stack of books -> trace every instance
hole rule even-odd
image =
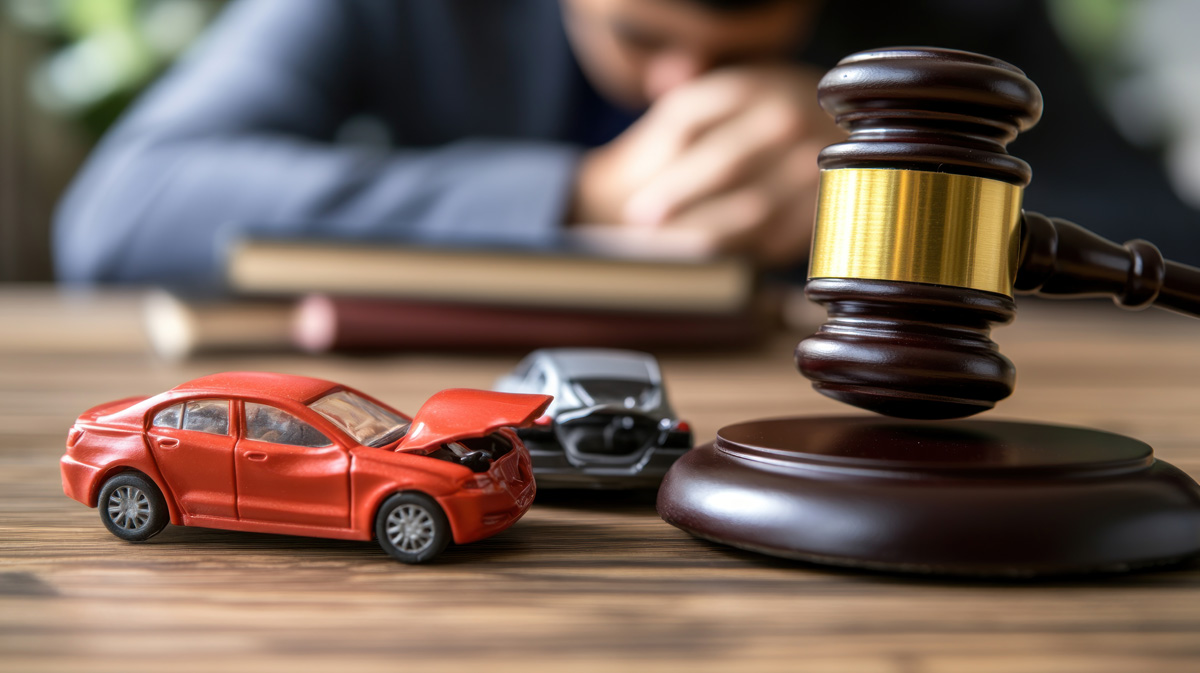
[[[667,254],[644,247],[619,249],[594,239],[553,252],[465,249],[341,241],[248,239],[232,246],[226,264],[227,283],[239,301],[199,301],[158,293],[147,304],[148,331],[158,353],[174,359],[202,351],[297,347],[312,352],[337,350],[526,349],[549,346],[599,346],[629,348],[727,347],[752,343],[762,332],[754,269],[745,260],[691,254],[684,245]]]

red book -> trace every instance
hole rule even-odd
[[[487,306],[377,298],[358,298],[309,295],[298,304],[294,322],[294,339],[299,347],[310,352],[337,350],[455,350],[522,349],[557,346],[586,346],[642,349],[665,348],[726,348],[754,344],[766,331],[768,321],[760,311],[750,309],[734,314],[701,314],[547,309],[522,307]]]

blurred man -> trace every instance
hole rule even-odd
[[[569,221],[614,223],[647,228],[685,228],[701,232],[714,250],[745,253],[767,264],[780,265],[798,260],[810,238],[817,174],[816,157],[821,148],[843,136],[816,104],[815,93],[820,71],[786,62],[807,39],[815,17],[816,2],[799,0],[640,2],[636,0],[566,0],[566,27],[575,55],[589,80],[605,98],[631,109],[647,107],[649,111],[619,137],[582,156]]]
[[[198,48],[145,96],[103,142],[62,204],[56,228],[57,265],[64,280],[211,284],[218,281],[225,244],[238,236],[328,237],[550,248],[564,227],[582,223],[694,234],[706,249],[747,255],[765,265],[789,265],[802,259],[810,237],[820,148],[841,137],[814,100],[818,69],[857,49],[900,43],[922,43],[984,51],[1014,61],[1047,91],[1047,108],[1081,89],[1048,30],[1039,6],[1028,2],[822,3],[811,0],[237,0]],[[1106,125],[1085,104],[1070,120],[1086,137],[1051,123],[1038,152],[1061,165],[1084,139],[1093,155],[1125,151]],[[1067,180],[1062,189],[1068,209],[1047,209],[1106,232],[1087,218],[1091,193],[1073,193]],[[1036,172],[1045,167],[1021,148]],[[1093,210],[1118,218],[1109,205]]]

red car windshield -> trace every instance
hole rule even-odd
[[[383,446],[403,436],[411,423],[392,412],[349,391],[341,390],[325,396],[308,406],[338,426],[362,445],[376,447]]]

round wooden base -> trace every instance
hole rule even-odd
[[[668,472],[658,495],[658,512],[668,522],[696,536],[748,550],[820,563],[893,571],[984,576],[1020,576],[1115,571],[1173,562],[1200,552],[1200,486],[1179,469],[1155,459],[1148,444],[1124,436],[1082,428],[998,421],[918,422],[879,417],[797,418],[750,421],[721,428],[715,441],[690,451]]]

